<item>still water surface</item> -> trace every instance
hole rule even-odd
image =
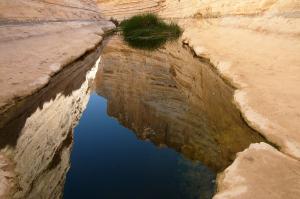
[[[71,167],[67,175],[64,194],[64,199],[79,198],[95,198],[112,199],[116,198],[135,199],[211,199],[215,191],[215,182],[216,174],[228,166],[234,158],[236,153],[244,149],[251,143],[263,140],[260,136],[245,124],[236,108],[231,101],[233,89],[229,86],[207,65],[194,58],[188,50],[175,43],[166,45],[166,47],[154,52],[149,52],[133,49],[124,44],[120,38],[115,37],[107,41],[94,83],[94,91],[74,133],[74,143],[71,158]]]
[[[261,136],[246,125],[237,109],[232,103],[233,89],[220,78],[208,64],[196,58],[179,43],[169,43],[159,50],[152,52],[138,50],[130,48],[118,37],[112,37],[94,51],[90,52],[53,77],[47,86],[34,94],[22,100],[0,117],[0,160],[8,163],[11,174],[9,194],[14,198],[85,199],[200,199],[211,198],[215,190],[215,182],[216,174],[222,171],[231,164],[237,153],[248,147],[251,143],[265,141]]]
[[[148,141],[139,140],[132,131],[124,127],[115,119],[107,115],[107,103],[104,98],[94,93],[91,97],[87,107],[74,133],[74,143],[71,158],[71,167],[67,175],[64,196],[65,199],[83,198],[101,198],[106,199],[110,198],[137,199],[181,199],[188,198],[186,199],[200,198],[211,198],[214,191],[214,185],[215,173],[198,161],[193,162],[185,158],[177,152],[172,149],[165,147],[160,148]]]

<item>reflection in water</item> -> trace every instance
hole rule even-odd
[[[64,192],[64,198],[165,198],[210,198],[214,191],[215,172],[221,171],[230,164],[236,153],[244,149],[252,142],[258,142],[263,140],[257,133],[248,128],[231,102],[232,89],[211,71],[208,65],[202,64],[186,50],[176,44],[168,44],[165,48],[153,53],[132,49],[123,44],[119,37],[109,40],[103,54],[103,60],[94,85],[97,93],[106,98],[107,102],[95,93],[89,98],[96,68],[91,69],[100,55],[100,48],[84,57],[55,76],[47,86],[37,93],[23,100],[0,117],[0,186],[7,185],[6,189],[0,189],[0,197],[4,196],[16,198],[61,198]],[[74,133],[74,147],[71,158],[72,168],[65,179],[70,166],[70,154],[73,143],[73,128],[77,123],[89,100],[88,106]]]
[[[182,47],[175,44],[168,44],[166,48],[156,52],[150,52],[137,50],[127,47],[117,36],[107,42],[107,44],[102,54],[102,61],[95,80],[95,87],[96,93],[107,98],[107,102],[96,94],[92,95],[86,110],[75,130],[74,147],[71,160],[72,164],[66,181],[64,198],[107,198],[180,199],[211,198],[215,188],[214,184],[215,172],[220,171],[230,164],[236,153],[244,149],[252,142],[258,142],[263,140],[260,136],[251,130],[243,121],[230,100],[232,96],[232,89],[210,70],[209,66],[201,63]],[[132,135],[132,130],[139,139]],[[185,157],[181,156],[179,152],[183,153]]]
[[[9,176],[2,176],[3,167],[0,164],[0,181],[9,178],[10,182],[14,182],[14,186],[10,185],[4,194],[8,194],[8,198],[33,198],[31,199],[46,198],[53,199],[62,197],[66,174],[70,165],[69,161],[72,143],[72,136],[73,128],[76,124],[89,99],[91,81],[94,77],[97,70],[96,66],[91,70],[92,66],[95,65],[95,61],[99,58],[101,49],[100,48],[83,57],[75,63],[67,67],[61,72],[55,76],[47,86],[37,93],[25,99],[8,111],[5,115],[1,115],[0,136],[0,154],[3,153],[11,161],[14,166]],[[4,161],[0,155],[0,162]],[[1,197],[1,189],[0,190],[0,199]]]
[[[74,132],[74,144],[71,159],[71,167],[66,180],[64,196],[65,199],[83,198],[103,198],[112,199],[116,198],[129,199],[135,198],[148,199],[195,199],[200,197],[204,199],[210,199],[214,191],[214,182],[215,174],[205,166],[198,162],[192,162],[182,157],[180,154],[169,148],[161,148],[155,147],[152,143],[138,140],[131,130],[124,127],[116,120],[110,117],[106,114],[107,108],[107,102],[100,96],[93,94],[83,115],[79,123]]]
[[[250,143],[263,141],[263,138],[247,126],[242,119],[238,111],[231,102],[233,89],[226,84],[212,71],[208,65],[202,63],[187,50],[175,43],[169,44],[163,49],[156,52],[149,52],[132,49],[123,44],[119,38],[111,39],[103,53],[103,60],[96,78],[96,89],[98,93],[108,99],[108,114],[116,118],[126,127],[133,130],[140,139],[149,139],[158,146],[167,146],[175,149],[190,159],[200,161],[216,171],[221,171],[231,163],[236,153],[248,147]]]

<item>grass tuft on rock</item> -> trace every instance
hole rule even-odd
[[[157,49],[168,41],[177,39],[182,35],[182,30],[177,24],[173,23],[167,24],[155,14],[145,14],[134,16],[121,22],[120,27],[123,34],[124,40],[131,46],[135,48],[143,49],[148,50],[153,50]]]

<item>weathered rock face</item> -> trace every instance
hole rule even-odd
[[[0,183],[6,180],[9,184],[0,184],[3,195],[10,195],[10,198],[61,198],[62,196],[66,174],[70,165],[69,161],[73,135],[73,128],[77,123],[88,101],[91,89],[93,79],[97,70],[98,62],[95,64],[100,55],[101,49],[100,47],[95,51],[91,52],[78,61],[70,65],[53,78],[47,86],[29,98],[23,100],[19,106],[15,109],[15,112],[10,114],[15,116],[6,124],[0,130],[1,141],[0,145],[4,155],[10,158],[10,164],[14,167],[7,171],[1,167],[0,174]],[[14,175],[7,178],[8,171]],[[0,160],[2,163],[2,156],[0,156]],[[18,109],[21,105],[22,109]]]
[[[131,0],[97,0],[104,17],[122,19],[136,14],[150,11],[155,12],[167,19],[176,20],[183,26],[185,30],[182,40],[194,50],[195,54],[211,64],[222,77],[237,87],[233,98],[248,123],[272,142],[279,146],[280,151],[267,147],[263,150],[255,145],[254,149],[259,148],[260,153],[253,152],[253,147],[241,153],[234,164],[236,168],[228,170],[227,177],[218,179],[221,193],[232,196],[235,176],[242,175],[248,188],[233,196],[237,198],[251,196],[252,190],[257,190],[255,185],[260,178],[246,174],[247,169],[260,173],[266,179],[279,179],[283,176],[291,176],[289,170],[296,171],[297,177],[287,177],[284,185],[278,180],[272,182],[273,187],[263,187],[267,190],[275,190],[281,196],[291,192],[290,187],[300,190],[298,179],[300,148],[299,125],[300,95],[299,91],[300,35],[299,16],[300,6],[298,0],[246,0],[242,1],[228,0],[179,0],[155,0],[151,1]],[[1,184],[10,185],[0,190],[0,195],[6,197],[15,180],[19,179],[20,185],[23,189],[18,193],[19,197],[36,197],[36,190],[44,190],[47,196],[50,192],[55,196],[60,196],[54,187],[46,191],[42,179],[58,181],[57,188],[62,181],[44,169],[48,167],[57,169],[58,176],[62,176],[68,165],[61,160],[61,167],[51,163],[57,156],[66,157],[70,147],[68,134],[48,139],[54,152],[47,154],[49,160],[36,156],[38,161],[35,167],[41,177],[30,177],[25,175],[23,179],[16,178],[12,172],[15,168],[21,173],[25,171],[29,164],[22,166],[13,164],[14,156],[9,148],[18,146],[14,151],[17,158],[28,157],[28,152],[22,150],[22,146],[28,146],[29,152],[35,148],[28,143],[36,136],[28,135],[29,141],[18,134],[23,128],[31,114],[36,108],[31,110],[29,115],[23,115],[24,111],[37,101],[31,102],[25,99],[45,87],[58,72],[99,44],[104,33],[114,27],[111,23],[100,19],[99,12],[92,0],[59,1],[55,0],[1,0],[0,5],[0,120],[1,135],[0,146],[7,149],[1,152]],[[199,71],[185,63],[178,65],[179,59],[168,67],[175,76],[173,82],[162,75],[169,71],[165,68],[151,76],[150,80],[130,79],[142,84],[136,88],[151,89],[143,86],[142,81],[160,82],[154,92],[170,94],[171,98],[163,99],[159,96],[143,96],[148,104],[145,109],[145,103],[131,109],[147,110],[152,115],[148,116],[138,115],[142,120],[135,115],[131,121],[147,124],[149,117],[155,122],[153,129],[163,126],[168,129],[173,125],[174,129],[183,127],[193,131],[194,122],[207,118],[205,132],[211,135],[211,124],[215,122],[217,116],[229,112],[230,119],[223,117],[217,129],[239,118],[229,110],[220,108],[217,104],[230,103],[223,100],[232,92],[210,81],[208,88],[212,90],[220,90],[216,103],[212,102],[206,92],[202,85],[205,76]],[[219,143],[211,148],[212,159],[203,162],[214,162],[217,156],[223,160],[217,168],[222,168],[223,162],[228,162],[228,157],[239,150],[231,139],[239,139],[240,130],[229,130],[231,132],[239,132],[238,135],[225,136],[214,133],[209,143]],[[197,137],[187,141],[183,135],[174,141],[169,141],[166,133],[162,132],[157,135],[152,135],[152,129],[142,129],[142,137],[149,137],[153,140],[165,140],[186,154],[197,154],[201,158],[201,151],[205,145],[199,141],[200,150],[193,148],[193,143],[197,143]],[[48,137],[43,135],[43,124],[38,124],[29,118],[27,128],[37,128],[37,137],[43,144]],[[187,100],[195,110],[204,109],[205,117],[194,111],[189,114],[183,114],[184,110],[180,104],[181,100]],[[268,160],[266,164],[238,164],[243,156],[249,153],[253,159]],[[171,111],[175,106],[183,117],[159,112],[159,106],[169,104]],[[113,94],[114,90],[104,92],[108,95],[123,95],[129,100],[130,95],[142,96],[140,93],[129,89]],[[174,94],[173,89],[180,88],[186,95]],[[206,113],[203,104],[207,104],[214,111]],[[232,145],[234,149],[218,150],[227,144]],[[60,108],[60,103],[52,102],[47,105]],[[139,126],[125,123],[128,127],[139,130]],[[267,197],[260,191],[254,197]],[[56,114],[45,108],[45,115]],[[63,124],[70,126],[70,121],[65,121],[60,128],[66,128]],[[31,188],[25,186],[25,179],[30,182]],[[127,121],[126,116],[117,116],[122,120]],[[192,74],[196,74],[202,78],[194,79]],[[270,169],[270,164],[275,172],[264,172]],[[203,74],[210,75],[209,71],[202,70]],[[285,157],[281,152],[289,154],[291,158]],[[106,75],[113,77],[109,70]],[[65,101],[60,96],[57,101]],[[157,75],[163,82],[157,81]],[[230,186],[221,186],[229,182]],[[38,165],[45,160],[45,165]],[[40,142],[32,141],[39,146]],[[175,50],[172,54],[178,56]],[[48,119],[54,122],[56,118]],[[12,126],[5,126],[8,122]],[[15,119],[21,121],[14,123]],[[40,93],[32,97],[37,97]]]
[[[161,10],[161,6],[162,0],[145,1],[141,0],[134,1],[122,0],[97,0],[97,3],[101,13],[101,15],[109,19],[111,17],[115,19],[121,20],[125,18],[127,18],[133,15],[146,12],[152,12],[156,13],[160,11]]]
[[[115,27],[112,23],[102,19],[94,1],[90,0],[61,1],[55,0],[36,1],[36,0],[26,1],[12,0],[5,0],[0,2],[0,88],[2,91],[0,95],[0,114],[7,114],[10,108],[24,98],[33,94],[48,84],[51,78],[66,66],[79,58],[89,51],[94,49],[100,44],[104,33]],[[7,121],[1,119],[0,126]]]
[[[300,32],[300,2],[296,0],[246,0],[242,1],[228,0],[213,1],[209,0],[196,1],[192,0],[184,0],[138,1],[124,0],[119,3],[113,0],[107,1],[98,0],[98,6],[106,8],[102,11],[107,18],[111,16],[120,20],[136,14],[149,11],[154,12],[167,19],[176,20],[185,30],[182,39],[203,61],[210,63],[223,78],[236,87],[234,94],[234,100],[248,124],[278,146],[280,151],[271,148],[273,154],[277,154],[276,158],[268,159],[268,163],[260,165],[254,163],[252,169],[267,179],[278,179],[265,186],[264,190],[271,190],[279,196],[287,195],[291,191],[287,186],[300,189],[299,185],[292,177],[285,180],[285,186],[281,186],[280,176],[286,175],[291,176],[288,171],[291,167],[294,171],[299,171],[300,145],[299,131],[300,127],[300,94],[299,90],[300,80],[300,55],[300,42],[299,38]],[[233,197],[228,193],[219,197],[224,198],[253,198],[251,194],[255,193],[256,198],[267,198],[264,193],[253,191],[256,183],[261,179],[254,176],[245,174],[243,182],[253,189],[244,189],[242,195],[238,193]],[[226,181],[222,177],[218,181],[223,193],[228,189],[233,195],[235,190],[221,185],[235,180],[238,170],[246,172],[247,165],[234,163],[236,169],[231,169]],[[277,172],[262,173],[272,165]],[[282,153],[287,154],[295,160],[289,165],[289,160]],[[263,156],[269,156],[268,150],[260,150]],[[253,153],[253,157],[263,161],[258,153]],[[292,197],[299,197],[299,192],[294,195],[288,195]],[[280,160],[288,165],[275,163]],[[150,7],[146,6],[148,2],[152,2]],[[240,162],[239,157],[235,162]],[[200,86],[195,83],[195,87]],[[298,176],[294,179],[298,180]]]
[[[99,94],[105,96],[108,100],[108,114],[116,118],[125,126],[135,131],[138,137],[142,139],[149,139],[159,146],[167,145],[179,151],[191,159],[198,160],[217,171],[221,171],[229,165],[234,158],[236,153],[248,147],[250,143],[263,141],[264,139],[250,129],[241,118],[238,111],[231,102],[232,94],[232,89],[205,64],[201,63],[187,50],[177,43],[168,44],[165,49],[154,52],[148,52],[132,49],[125,45],[118,36],[108,41],[104,50],[100,70],[97,74],[96,83],[96,89]]]
[[[197,16],[208,17],[232,16],[236,15],[247,16],[257,15],[265,13],[273,15],[295,16],[299,15],[300,4],[299,1],[293,0],[245,0],[241,1],[231,0],[222,0],[218,1],[212,0],[172,0],[153,0],[149,1],[135,0],[136,1],[128,0],[97,0],[100,9],[104,16],[109,17],[113,17],[119,19],[123,19],[136,14],[148,12],[155,12],[163,17],[170,18],[179,18]]]
[[[239,198],[248,199],[254,199],[252,198],[263,199],[269,198],[276,199],[286,198],[295,199],[299,198],[300,192],[299,188],[300,186],[300,165],[298,161],[277,151],[276,149],[264,143],[253,144],[247,149],[241,153],[240,152],[232,165],[226,169],[224,173],[220,176],[219,185],[219,192],[213,199],[241,199]]]
[[[0,198],[61,198],[66,173],[69,167],[69,158],[72,139],[72,128],[76,123],[88,99],[87,95],[89,86],[85,74],[99,57],[99,49],[93,53],[89,52],[98,46],[102,39],[103,34],[113,28],[113,24],[102,19],[94,0],[75,0],[71,1],[51,0],[1,0],[0,5],[0,136]],[[76,64],[70,64],[77,60]]]
[[[0,3],[0,22],[6,24],[13,22],[24,22],[45,21],[49,21],[60,20],[64,21],[69,20],[83,20],[100,19],[100,16],[95,1],[91,0],[71,0],[73,1],[65,0],[2,0]]]
[[[15,189],[15,182],[14,180],[16,177],[14,170],[14,165],[12,161],[6,155],[1,152],[0,153],[0,198],[4,198],[4,199],[13,197],[12,196],[12,191],[16,190]]]

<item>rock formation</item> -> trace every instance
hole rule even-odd
[[[6,186],[0,186],[0,187],[6,190],[1,190],[0,194],[6,195],[10,194],[10,198],[61,198],[65,181],[66,175],[70,165],[69,161],[73,138],[73,129],[79,119],[88,101],[91,90],[92,81],[96,73],[99,61],[95,64],[100,55],[101,48],[90,53],[77,62],[62,70],[56,77],[52,79],[48,85],[37,93],[22,102],[23,112],[0,129],[1,143],[1,150],[5,154],[0,156],[0,161],[6,161],[11,169],[7,171],[1,168],[0,173],[0,183],[5,180],[9,182]],[[6,177],[8,172],[12,173],[9,178]],[[9,156],[10,161],[7,160]],[[19,112],[15,112],[15,115]]]
[[[292,166],[279,165],[273,168],[279,172],[269,172],[262,175],[268,179],[280,179],[280,176],[285,174],[292,175],[286,171],[292,168],[297,171],[300,163],[300,138],[299,134],[300,124],[300,94],[299,90],[300,80],[300,55],[300,42],[299,38],[300,30],[300,2],[296,0],[247,0],[243,1],[227,0],[214,1],[210,0],[184,0],[138,1],[124,0],[120,1],[108,0],[98,0],[99,7],[107,18],[113,17],[120,20],[138,13],[149,12],[155,12],[165,19],[177,21],[185,30],[181,41],[188,45],[202,61],[210,63],[211,67],[215,68],[217,73],[236,88],[234,95],[234,102],[241,112],[244,118],[251,127],[255,129],[271,142],[278,146],[279,151],[272,149],[272,153],[278,153],[277,158],[287,161],[289,156],[295,160]],[[256,172],[261,173],[270,165],[276,165],[276,159],[269,159],[269,164],[256,165]],[[297,172],[284,182],[294,188],[295,179],[300,181],[300,176]],[[279,195],[291,191],[287,186],[280,186],[280,182],[275,186],[281,188],[280,192],[275,189]],[[237,169],[229,169],[227,179],[234,180]],[[261,178],[253,174],[253,180],[246,181],[250,187]],[[227,194],[225,198],[241,198],[242,192],[235,194]],[[262,155],[267,160],[269,154],[266,150],[262,150]],[[253,158],[259,155],[251,150],[247,150],[243,153],[253,153]],[[243,197],[250,192],[250,189],[244,189]],[[242,177],[246,179],[251,177],[242,172]],[[223,178],[219,178],[219,185],[225,183]],[[233,164],[242,170],[243,164]],[[291,194],[289,198],[297,198],[300,196]],[[265,195],[255,195],[256,198],[264,198]],[[227,186],[223,186],[222,191],[226,190]],[[299,184],[295,184],[299,190]]]
[[[299,198],[300,193],[299,186],[300,188],[299,174],[300,166],[298,161],[281,153],[265,143],[258,144],[253,144],[246,150],[238,154],[236,159],[232,165],[226,169],[224,173],[220,177],[218,188],[219,192],[213,199],[238,198],[248,199],[257,198],[261,199],[266,198],[278,199],[285,198]]]
[[[257,182],[264,182],[261,186],[275,197],[299,198],[300,180],[299,168],[300,160],[300,94],[299,90],[300,80],[300,39],[300,2],[296,0],[216,0],[97,0],[98,9],[94,0],[1,0],[0,5],[0,143],[0,197],[8,197],[12,190],[18,191],[16,197],[36,198],[38,192],[44,192],[46,198],[51,194],[57,198],[69,163],[57,160],[67,160],[70,147],[70,130],[79,114],[73,112],[68,120],[61,118],[63,122],[59,128],[64,129],[59,136],[49,133],[43,123],[43,115],[56,115],[49,107],[63,108],[62,104],[68,104],[71,111],[82,106],[84,99],[79,98],[74,89],[66,85],[68,81],[64,81],[68,94],[53,91],[52,99],[44,96],[52,90],[53,82],[67,74],[76,74],[72,69],[83,72],[77,67],[71,64],[84,58],[101,42],[103,34],[114,28],[113,24],[104,19],[114,18],[121,20],[138,13],[155,12],[165,19],[177,21],[185,30],[181,41],[189,46],[202,63],[209,65],[213,69],[199,71],[185,63],[179,64],[182,60],[175,61],[168,67],[173,74],[175,83],[165,78],[166,68],[150,76],[144,75],[151,84],[157,82],[157,77],[161,78],[163,85],[154,85],[163,88],[156,91],[172,93],[172,89],[179,89],[184,93],[184,97],[196,110],[205,108],[204,104],[211,107],[214,112],[205,112],[208,124],[219,122],[221,126],[239,118],[235,111],[219,108],[218,104],[226,103],[225,107],[229,107],[228,96],[233,94],[234,101],[246,122],[270,142],[277,146],[278,150],[265,143],[255,144],[240,153],[234,162],[218,179],[219,192],[214,198],[252,198],[255,191],[255,198],[265,198],[270,196],[257,188]],[[212,70],[236,88],[234,93],[228,88],[215,82],[208,82],[213,90],[217,90],[217,101],[213,102],[202,85],[205,75],[211,75]],[[29,166],[26,158],[29,154],[35,156],[37,161],[32,166],[39,175],[32,177],[25,175]],[[172,114],[172,120],[187,119],[186,125],[195,122],[192,118],[204,118],[191,111],[191,115],[186,115],[182,118]],[[189,144],[179,139],[174,141],[166,141],[183,150],[190,151]],[[183,97],[171,94],[170,107],[177,107],[179,112],[184,108],[177,106]],[[159,108],[160,104],[152,101],[161,100],[158,96],[143,96],[151,106]],[[230,136],[213,139],[226,142],[223,146],[234,145],[232,139],[240,138]],[[244,144],[221,156],[226,158],[244,148]],[[45,181],[57,181],[56,186],[45,190]],[[39,151],[44,144],[49,144],[49,151],[40,156]],[[214,117],[228,111],[230,118],[225,119]],[[37,131],[36,135],[25,132],[31,128]],[[18,159],[24,160],[24,166],[13,162]],[[240,135],[241,131],[229,129],[229,132]],[[142,133],[148,136],[152,133],[151,129]],[[192,79],[194,73],[203,78]],[[77,89],[86,91],[86,88],[77,85]],[[56,117],[46,119],[55,123]],[[33,118],[41,118],[40,122],[36,122]],[[112,71],[103,71],[109,76]],[[60,174],[55,176],[50,169]],[[217,165],[221,168],[229,163]],[[139,127],[127,124],[134,129]],[[175,50],[171,55],[177,57]],[[30,154],[34,148],[37,153]],[[157,117],[153,111],[153,120]],[[161,125],[161,121],[157,121],[157,126]],[[157,140],[165,139],[158,136]],[[215,158],[221,155],[217,152]],[[102,91],[109,95],[109,91]],[[29,169],[28,173],[34,172]]]
[[[231,163],[236,153],[248,147],[251,143],[264,141],[264,139],[246,125],[240,116],[239,112],[231,102],[233,90],[218,76],[212,71],[208,65],[200,62],[190,52],[177,43],[169,44],[163,49],[156,52],[147,52],[130,48],[118,36],[108,41],[102,55],[101,66],[96,78],[96,92],[108,99],[108,114],[116,118],[126,127],[133,130],[140,139],[149,139],[157,145],[162,146],[166,145],[180,152],[193,160],[199,160],[204,164],[216,171],[221,171]]]
[[[17,164],[15,169],[18,175],[18,184],[22,189],[16,194],[17,198],[61,198],[63,191],[66,174],[69,168],[69,164],[70,152],[73,140],[73,129],[76,125],[89,100],[92,82],[98,68],[98,62],[95,64],[100,55],[100,49],[90,54],[82,60],[70,66],[73,69],[51,84],[56,86],[62,93],[51,96],[51,100],[43,103],[31,116],[27,118],[16,144],[14,152],[14,159]],[[45,92],[46,97],[43,94],[43,99],[48,98],[51,92]]]
[[[93,0],[78,0],[70,1],[48,0],[39,1],[35,0],[4,0],[0,2],[0,87],[1,91],[0,98],[0,114],[4,114],[19,101],[24,98],[33,94],[46,85],[54,75],[66,66],[82,56],[89,51],[93,49],[101,42],[103,34],[114,27],[112,23],[102,19],[101,18],[95,3]],[[2,119],[0,123],[5,123]]]

